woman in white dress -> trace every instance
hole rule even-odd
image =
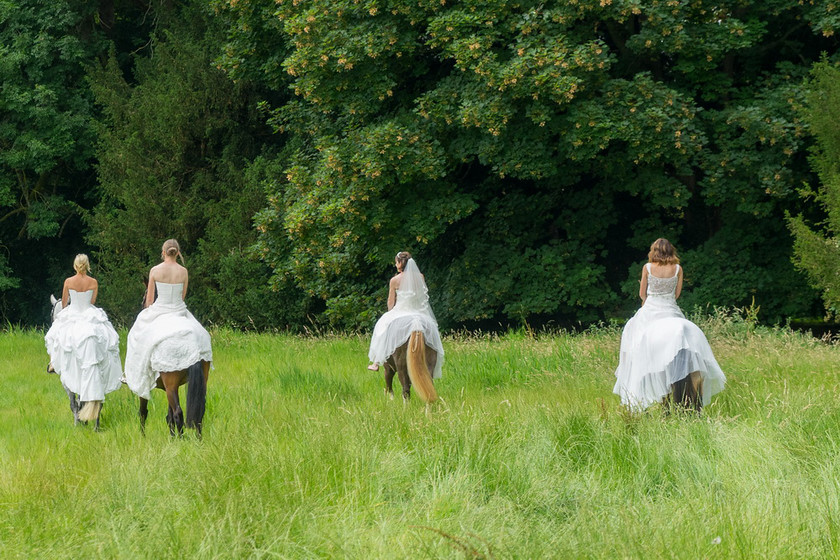
[[[398,347],[407,342],[415,330],[423,332],[426,345],[437,352],[437,360],[432,374],[432,378],[440,378],[444,359],[444,353],[437,323],[429,303],[428,290],[423,276],[409,252],[399,252],[395,258],[395,266],[398,272],[389,282],[388,310],[377,322],[374,329],[369,350],[369,358],[372,364],[367,368],[375,372]]]
[[[94,306],[98,292],[98,281],[88,275],[90,267],[88,256],[79,253],[74,260],[75,275],[65,280],[61,298],[62,309],[56,316],[45,337],[45,344],[51,360],[50,368],[60,375],[61,382],[68,391],[76,394],[85,405],[79,413],[77,419],[84,421],[96,420],[98,427],[99,412],[106,394],[120,388],[122,371],[119,352],[119,338],[104,311]]]
[[[712,396],[723,389],[726,379],[715,358],[704,334],[696,325],[686,319],[676,302],[682,290],[683,272],[675,249],[666,239],[660,238],[651,245],[648,262],[642,270],[640,288],[641,307],[625,326],[621,339],[619,365],[615,372],[617,380],[613,392],[621,397],[622,404],[634,410],[643,410],[667,397],[678,383],[689,383],[689,391],[695,391],[700,401],[697,406],[708,404]]]
[[[126,383],[133,392],[146,401],[150,399],[151,390],[157,386],[161,372],[174,372],[183,370],[200,361],[211,363],[212,355],[210,335],[188,310],[184,302],[188,287],[188,270],[176,261],[179,257],[183,260],[178,242],[172,238],[163,243],[161,258],[163,262],[150,269],[145,307],[138,316],[128,335],[125,369]]]

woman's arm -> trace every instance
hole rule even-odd
[[[91,300],[91,304],[95,304],[97,298],[98,292],[98,281],[92,278],[93,282],[93,292]]]
[[[63,286],[61,302],[62,306],[62,309],[65,309],[67,307],[69,300],[69,288],[68,283],[69,279],[66,279]]]
[[[155,296],[155,277],[154,279],[155,268],[150,269],[148,281],[146,293],[146,298],[144,304],[144,308],[148,307],[154,302]]]
[[[389,311],[393,308],[396,302],[396,290],[399,284],[398,280],[398,276],[394,276],[389,283],[389,294],[388,296],[387,307]]]
[[[187,293],[188,283],[188,272],[186,268],[184,270],[184,277],[182,293],[182,300],[186,300],[185,299]]]
[[[642,306],[645,303],[647,294],[648,274],[647,266],[643,266],[642,275],[641,275],[639,296],[642,301]]]
[[[675,299],[678,299],[680,296],[683,283],[683,271],[682,267],[679,267],[678,276],[678,282],[676,288],[675,295]]]

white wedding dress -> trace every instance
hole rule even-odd
[[[643,305],[628,322],[622,332],[619,363],[615,373],[617,379],[613,392],[621,397],[622,404],[636,410],[642,410],[661,400],[671,392],[672,384],[682,380],[692,372],[699,371],[703,379],[702,396],[703,405],[707,405],[713,395],[723,390],[726,379],[713,354],[710,345],[700,328],[686,319],[676,302],[675,296],[679,272],[679,264],[672,278],[660,278],[652,275],[650,264],[647,264],[648,276],[647,297]]]
[[[119,352],[119,337],[103,310],[92,305],[93,290],[81,292],[69,289],[70,301],[69,305],[58,313],[45,336],[45,344],[50,357],[53,369],[59,374],[63,385],[78,395],[80,401],[103,401],[107,393],[114,391],[121,386],[122,369]]]
[[[399,346],[407,342],[413,331],[420,331],[424,333],[425,344],[436,351],[437,359],[432,378],[441,378],[444,352],[436,320],[429,304],[428,290],[422,275],[413,259],[409,259],[405,267],[394,307],[380,317],[374,328],[369,351],[369,360],[377,364],[383,364]]]
[[[152,305],[140,312],[129,333],[125,365],[125,379],[130,389],[141,398],[148,400],[161,372],[180,371],[201,360],[212,363],[212,352],[210,335],[193,316],[188,310],[182,298],[183,283],[172,284],[156,282],[157,298]]]

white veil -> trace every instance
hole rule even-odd
[[[424,278],[412,257],[407,263],[403,271],[399,289],[397,291],[397,299],[395,307],[405,311],[413,311],[425,314],[436,320],[429,303],[428,290]]]

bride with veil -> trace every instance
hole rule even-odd
[[[424,278],[409,252],[399,252],[395,258],[395,263],[398,273],[391,280],[389,284],[388,311],[376,322],[370,345],[369,358],[372,364],[367,368],[375,372],[392,355],[397,348],[408,341],[412,332],[419,331],[423,332],[426,344],[439,355],[432,373],[432,378],[440,378],[444,354],[437,323],[429,303],[428,291]]]

